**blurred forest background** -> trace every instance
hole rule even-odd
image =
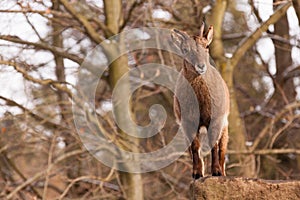
[[[227,161],[227,175],[273,179],[300,179],[300,19],[300,1],[257,0],[126,0],[4,0],[0,2],[0,88],[0,199],[188,199],[191,176],[191,160],[188,152],[169,166],[157,171],[141,174],[133,174],[120,172],[105,166],[91,155],[83,146],[79,138],[74,124],[72,110],[72,96],[76,82],[76,75],[86,55],[102,41],[124,30],[140,27],[176,28],[187,32],[191,35],[197,35],[202,22],[213,25],[215,30],[214,40],[210,47],[210,53],[222,75],[227,83],[231,94],[230,137]],[[118,78],[135,66],[147,63],[161,63],[179,69],[181,60],[171,58],[167,52],[151,50],[142,50],[120,57],[101,78],[97,90],[95,102],[97,107],[100,125],[119,141],[132,140],[115,127],[110,108],[111,95]],[[146,85],[136,91],[131,102],[135,106],[132,110],[136,122],[141,125],[149,124],[149,107],[154,104],[162,104],[168,113],[168,119],[160,133],[153,137],[139,141],[133,140],[134,146],[141,147],[147,152],[160,148],[170,141],[178,129],[172,109],[172,92],[159,85]],[[209,163],[209,157],[205,162]]]

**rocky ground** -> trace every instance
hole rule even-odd
[[[190,185],[190,196],[192,200],[210,200],[219,199],[230,200],[234,199],[245,200],[255,199],[280,200],[300,200],[300,181],[286,181],[268,180],[256,179],[237,177],[207,177],[194,181]]]

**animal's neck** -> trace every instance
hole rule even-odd
[[[183,76],[190,82],[196,78],[196,77],[201,76],[194,68],[191,63],[187,62],[189,61],[184,60],[184,63],[182,71],[183,72]]]

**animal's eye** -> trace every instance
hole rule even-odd
[[[182,51],[183,54],[187,54],[188,53],[188,49],[187,48],[183,48]]]
[[[187,54],[188,53],[188,49],[185,47],[182,48],[182,53],[185,54]]]

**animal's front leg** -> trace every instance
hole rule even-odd
[[[214,146],[211,151],[212,159],[211,170],[212,176],[222,176],[222,172],[219,162],[219,148],[218,141]]]
[[[199,154],[200,146],[200,142],[198,137],[196,137],[193,141],[191,145],[191,151],[193,162],[193,171],[192,176],[194,179],[198,179],[204,175],[203,172],[203,161]]]

